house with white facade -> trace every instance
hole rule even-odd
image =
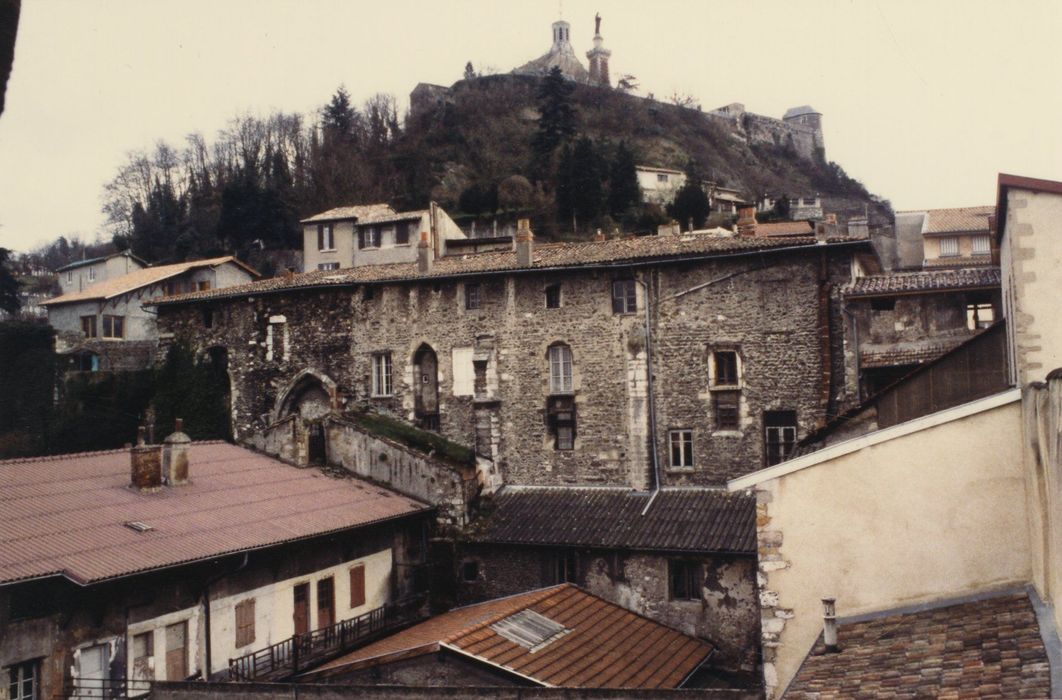
[[[680,170],[644,165],[636,165],[635,170],[643,201],[665,206],[673,202],[678,191],[685,186],[687,178],[685,173]],[[732,214],[736,214],[739,208],[748,204],[739,190],[719,185],[717,183],[705,180],[700,184],[708,196],[712,211]]]
[[[55,270],[62,295],[82,291],[88,287],[104,281],[125,275],[140,269],[148,267],[148,263],[134,255],[129,250],[110,255],[72,262]]]

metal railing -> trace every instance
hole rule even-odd
[[[70,680],[64,684],[61,694],[57,694],[52,697],[85,699],[90,698],[146,698],[151,690],[151,681],[147,680],[123,679],[91,679],[79,678]]]

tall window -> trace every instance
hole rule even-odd
[[[693,468],[694,464],[693,451],[693,431],[688,429],[669,430],[670,456],[670,466],[674,469],[686,469]]]
[[[574,400],[572,396],[550,396],[547,402],[547,413],[549,426],[554,439],[554,449],[560,451],[574,450],[574,440],[576,433],[576,421]]]
[[[359,249],[370,248],[380,248],[381,228],[377,226],[366,226],[359,228]]]
[[[318,250],[335,250],[334,236],[334,232],[332,224],[319,224],[317,229],[318,241]]]
[[[465,297],[465,308],[468,310],[473,310],[481,308],[481,288],[479,283],[467,283],[464,285]]]
[[[234,608],[235,614],[235,623],[236,633],[235,646],[241,647],[255,642],[255,598],[249,598],[238,603]]]
[[[715,425],[717,430],[739,430],[739,413],[740,391],[718,391],[712,393],[715,418]]]
[[[940,257],[950,257],[957,256],[959,253],[958,237],[943,237],[939,239],[940,253],[939,252]]]
[[[124,317],[113,315],[103,315],[103,338],[117,338],[119,339],[124,337]]]
[[[88,278],[90,282],[96,280],[97,276],[97,272],[95,267],[89,267],[88,272]]]
[[[782,462],[789,458],[796,443],[797,426],[796,421],[796,413],[792,411],[766,411],[764,415],[764,426],[765,464],[769,466]]]
[[[987,235],[977,235],[972,238],[972,255],[990,255],[990,237]]]
[[[38,664],[34,661],[17,664],[8,668],[8,699],[13,700],[37,700],[39,696]]]
[[[557,285],[551,285],[545,288],[545,302],[546,308],[560,308],[561,304],[561,288],[559,284]]]
[[[366,601],[365,586],[365,567],[362,563],[353,567],[349,570],[350,590],[350,608],[354,609],[364,605]]]
[[[86,338],[94,338],[98,336],[97,329],[97,321],[96,316],[81,316],[81,323],[82,331]]]
[[[572,367],[572,358],[570,348],[565,345],[553,345],[548,350],[550,372],[549,379],[550,394],[561,394],[573,392]]]
[[[377,353],[372,356],[372,396],[389,396],[393,393],[392,384],[392,362],[390,353]]]
[[[715,380],[714,384],[720,386],[737,386],[739,383],[737,351],[717,351],[713,353],[713,358],[715,370]]]
[[[668,561],[669,571],[669,594],[671,600],[699,600],[701,596],[701,589],[702,575],[700,562],[678,561]]]
[[[575,550],[567,549],[551,554],[547,563],[548,573],[548,579],[553,584],[572,583],[576,583],[578,574],[577,569],[577,563]]]
[[[613,313],[633,313],[637,311],[636,294],[636,282],[632,279],[622,279],[612,281],[612,307]]]
[[[410,227],[413,225],[409,222],[400,222],[396,224],[395,235],[395,245],[408,245],[410,238]]]

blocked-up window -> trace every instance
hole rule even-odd
[[[986,255],[990,254],[990,237],[987,235],[977,235],[972,238],[972,255]]]
[[[103,330],[103,337],[108,338],[115,338],[119,339],[124,337],[124,316],[104,315],[102,320]]]
[[[767,466],[777,464],[789,458],[796,444],[797,424],[795,411],[766,411],[764,415],[764,444],[765,462]]]
[[[154,672],[152,666],[151,660],[154,655],[154,631],[151,630],[134,635],[132,639],[132,653],[134,677],[138,679],[149,679],[154,678]]]
[[[558,394],[571,393],[573,389],[572,356],[570,348],[566,345],[558,344],[550,347],[548,352],[549,364],[549,388],[550,394]]]
[[[353,609],[362,606],[366,603],[365,578],[365,567],[362,563],[351,568],[349,572],[350,586],[350,608]]]
[[[188,626],[187,621],[183,621],[165,627],[166,653],[166,680],[185,680],[188,676]]]
[[[671,600],[699,600],[701,596],[702,568],[699,562],[676,560],[672,560],[668,562],[669,568],[669,596]]]
[[[939,239],[940,253],[939,252],[940,257],[950,257],[959,255],[959,245],[957,237],[943,237]]]
[[[81,326],[83,334],[87,338],[94,338],[98,336],[97,329],[97,317],[93,315],[91,316],[81,316]]]
[[[255,598],[249,598],[237,604],[234,609],[235,613],[236,640],[234,645],[241,647],[253,643],[255,639]]]
[[[390,353],[377,353],[372,356],[372,396],[389,396],[393,394],[392,379],[392,361]]]
[[[694,464],[693,449],[693,431],[689,429],[679,429],[669,431],[670,462],[671,469],[686,469],[693,468]]]
[[[620,279],[612,281],[612,307],[613,313],[635,313],[637,309],[636,281],[632,279]]]
[[[739,430],[739,413],[740,391],[717,391],[712,394],[715,417],[715,425],[717,430]]]

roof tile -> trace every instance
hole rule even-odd
[[[973,268],[940,270],[927,270],[911,272],[896,272],[862,277],[843,288],[844,294],[849,297],[888,295],[904,293],[925,292],[998,287],[1001,285],[1001,272],[999,267],[977,267]]]

